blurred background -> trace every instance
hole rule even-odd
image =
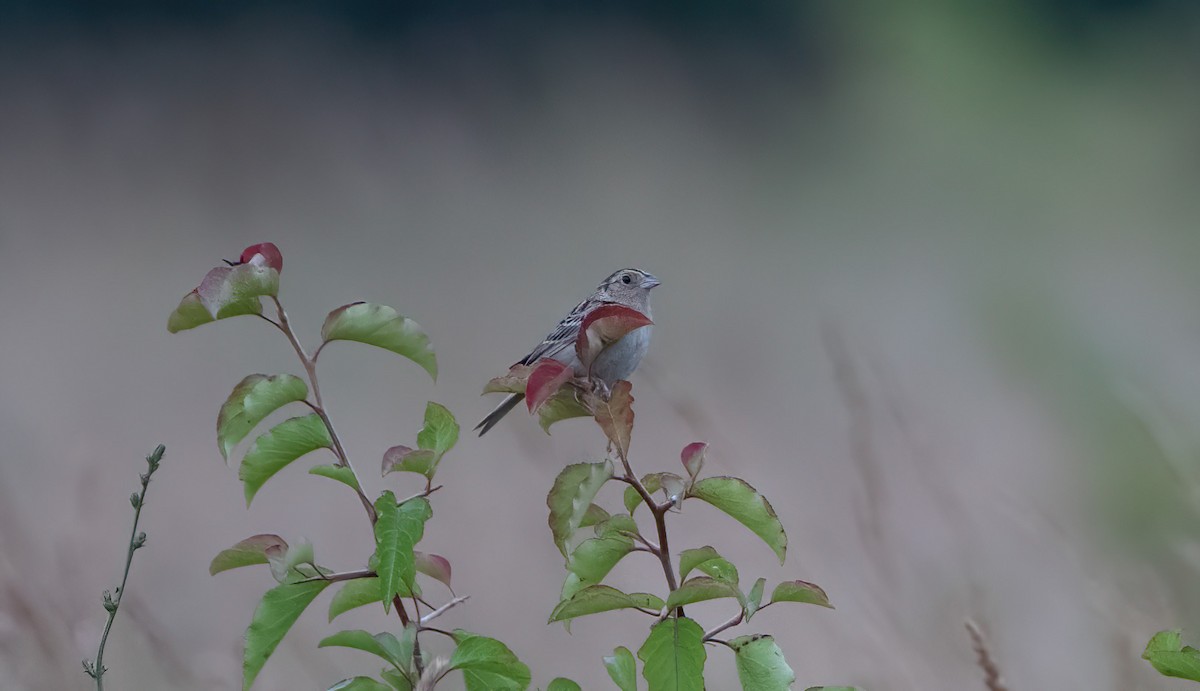
[[[852,683],[874,691],[984,688],[963,622],[976,619],[1012,689],[1191,689],[1159,676],[1138,656],[1153,631],[1182,626],[1200,641],[1200,270],[1200,11],[1184,0],[832,2],[346,3],[23,1],[0,5],[0,673],[5,689],[82,689],[104,619],[99,593],[118,583],[141,459],[160,441],[168,448],[142,520],[149,544],[138,556],[106,656],[112,689],[233,689],[240,683],[241,635],[270,574],[250,569],[209,577],[213,554],[255,532],[311,540],[322,564],[357,569],[373,543],[351,494],[289,467],[246,509],[234,466],[221,463],[213,427],[219,405],[244,374],[299,370],[284,339],[257,319],[235,319],[170,336],[166,316],[209,268],[254,242],[275,241],[286,255],[282,297],[304,340],[313,345],[326,310],[359,298],[393,305],[430,331],[442,368],[435,386],[417,366],[365,345],[337,344],[320,360],[325,399],[371,494],[410,481],[372,472],[386,447],[414,441],[426,399],[447,404],[467,430],[497,402],[477,395],[610,272],[631,264],[656,273],[654,347],[633,383],[638,417],[632,452],[639,471],[673,469],[684,443],[708,440],[710,472],[741,475],[772,499],[791,538],[785,567],[736,523],[703,506],[672,518],[674,549],[710,544],[739,561],[744,581],[800,578],[824,585],[837,609],[771,607],[741,631],[774,633],[798,677],[797,686]],[[610,688],[599,658],[617,645],[640,646],[646,621],[619,612],[578,620],[570,637],[544,621],[556,601],[563,567],[546,527],[545,494],[562,464],[600,458],[605,445],[593,425],[572,420],[547,437],[527,415],[515,414],[482,440],[466,434],[444,463],[424,546],[454,562],[456,592],[473,596],[442,622],[502,638],[533,668],[535,686],[565,674],[589,689]],[[296,625],[261,674],[258,689],[318,689],[378,666],[363,653],[314,647],[338,628],[396,629],[381,612],[359,611],[327,624],[324,597]],[[653,560],[632,555],[610,577],[616,587],[659,582]],[[709,689],[737,688],[729,651],[709,650]],[[709,624],[728,616],[719,604],[694,609]]]

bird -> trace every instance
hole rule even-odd
[[[634,268],[626,268],[612,273],[600,283],[592,294],[575,306],[547,337],[516,364],[532,365],[544,358],[550,358],[573,368],[577,376],[589,375],[576,355],[575,342],[581,325],[588,314],[599,307],[615,305],[631,308],[651,319],[650,291],[661,284],[659,279],[650,273]],[[590,376],[610,387],[617,381],[628,378],[636,368],[649,347],[651,327],[645,326],[632,331],[607,348],[591,365]],[[478,423],[475,429],[482,437],[524,398],[523,394],[515,393],[510,395]]]

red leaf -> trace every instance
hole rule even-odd
[[[543,403],[551,398],[563,384],[571,380],[574,375],[573,369],[553,359],[542,359],[535,366],[529,375],[525,393],[530,414],[535,412]]]
[[[281,252],[275,244],[267,242],[252,245],[243,250],[239,260],[239,264],[256,263],[264,264],[273,268],[278,272],[282,272],[283,260]]]
[[[416,570],[443,583],[447,588],[451,588],[451,580],[452,570],[450,562],[444,557],[439,555],[414,551]]]
[[[584,367],[590,369],[591,364],[602,351],[634,330],[654,323],[647,316],[631,308],[615,304],[601,306],[588,313],[581,323],[575,346],[577,356]]]
[[[630,382],[623,380],[614,383],[609,400],[604,400],[598,396],[594,407],[596,420],[612,443],[616,446],[623,459],[628,452],[634,419]]]
[[[681,461],[690,476],[694,478],[698,475],[704,464],[706,454],[708,446],[707,442],[694,442],[684,447],[681,453]]]

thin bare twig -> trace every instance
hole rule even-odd
[[[420,623],[423,627],[427,622],[431,621],[455,606],[468,600],[470,596],[459,596],[449,601],[433,611],[420,618]]]
[[[977,656],[977,664],[985,673],[985,685],[989,691],[1007,691],[1007,687],[1004,682],[1000,671],[987,646],[986,640],[977,624],[972,619],[967,619],[964,624],[972,641],[972,647]]]

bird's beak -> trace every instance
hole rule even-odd
[[[650,274],[646,274],[643,283],[644,287],[648,290],[653,288],[659,286],[661,282],[654,275]]]

